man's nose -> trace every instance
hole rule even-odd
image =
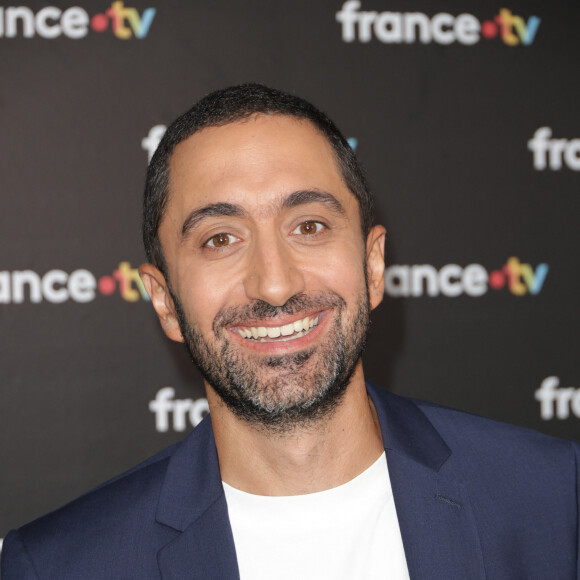
[[[282,306],[293,296],[304,291],[304,279],[297,258],[289,248],[279,239],[268,239],[256,244],[251,253],[251,261],[245,281],[245,291],[248,299],[259,299],[273,306]]]

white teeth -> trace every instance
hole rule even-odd
[[[264,327],[264,326],[244,328],[238,328],[237,331],[240,336],[244,338],[257,340],[257,339],[286,337],[280,340],[291,340],[302,337],[318,324],[320,317],[311,318],[307,316],[303,319],[278,327]]]
[[[279,343],[280,342],[290,341],[303,336],[307,333],[303,332],[300,332],[290,337],[284,337],[279,339]]]

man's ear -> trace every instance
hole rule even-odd
[[[180,330],[173,300],[170,293],[164,276],[160,270],[151,264],[144,264],[139,269],[140,276],[165,333],[170,339],[179,342],[185,342]]]
[[[380,304],[383,299],[384,293],[385,247],[386,231],[384,227],[380,225],[372,227],[367,237],[366,250],[366,262],[368,285],[369,300],[371,309],[375,308]]]

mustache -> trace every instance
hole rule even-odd
[[[245,305],[228,307],[219,311],[214,319],[212,326],[214,333],[226,326],[234,326],[257,320],[274,320],[282,316],[289,316],[304,312],[334,308],[343,309],[346,305],[345,300],[333,290],[313,293],[300,293],[293,296],[282,306],[274,306],[259,299]]]

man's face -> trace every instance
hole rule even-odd
[[[332,148],[312,124],[291,117],[259,115],[227,126],[205,128],[177,146],[170,162],[169,202],[158,233],[167,263],[170,288],[153,266],[144,266],[141,273],[169,338],[185,341],[191,355],[209,384],[238,417],[279,430],[326,415],[333,409],[358,366],[369,322],[369,311],[379,303],[382,295],[382,250],[385,230],[375,227],[369,236],[366,252],[361,230],[357,201],[342,180]],[[371,279],[370,292],[365,282],[365,268]]]

